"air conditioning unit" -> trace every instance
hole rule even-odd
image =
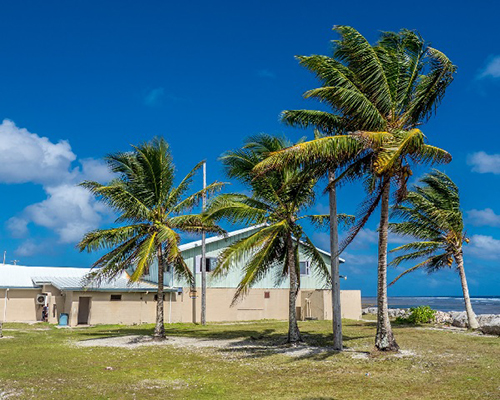
[[[47,295],[45,294],[38,294],[36,297],[36,304],[39,305],[45,305],[46,303]]]

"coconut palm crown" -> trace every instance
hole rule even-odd
[[[271,152],[280,150],[291,145],[286,139],[263,134],[248,139],[242,149],[225,153],[221,158],[229,177],[237,179],[251,191],[252,195],[236,194],[223,194],[213,199],[208,207],[207,218],[218,220],[224,219],[229,222],[259,225],[258,230],[247,238],[242,239],[230,246],[221,253],[218,264],[214,272],[215,277],[225,274],[240,261],[244,261],[243,276],[235,294],[234,301],[246,293],[252,286],[269,273],[274,273],[278,283],[287,277],[290,281],[288,342],[296,342],[301,340],[296,317],[296,298],[300,287],[299,244],[302,244],[302,249],[311,261],[312,273],[321,275],[326,283],[329,278],[329,272],[322,255],[317,249],[303,229],[302,223],[308,221],[320,227],[328,225],[328,215],[303,215],[304,211],[314,203],[315,196],[314,187],[317,181],[303,170],[296,167],[272,171],[264,176],[254,177],[253,168]],[[349,221],[350,217],[342,215],[342,221]]]
[[[287,124],[304,128],[313,127],[330,136],[317,138],[272,155],[256,168],[261,172],[285,165],[299,165],[315,171],[318,176],[335,171],[341,175],[330,183],[330,188],[337,182],[363,179],[369,194],[360,209],[360,217],[340,249],[345,248],[364,225],[379,203],[383,205],[379,235],[379,315],[377,321],[376,347],[381,350],[397,350],[398,346],[393,337],[387,312],[386,280],[387,252],[387,219],[391,182],[397,187],[396,199],[401,200],[406,192],[406,182],[411,173],[411,162],[445,162],[450,160],[449,154],[425,143],[425,135],[417,128],[432,115],[443,98],[447,87],[452,81],[456,68],[444,54],[426,43],[417,32],[406,30],[382,33],[377,43],[373,46],[354,28],[346,26],[337,26],[333,29],[341,35],[340,40],[334,41],[333,57],[317,55],[297,57],[300,63],[314,73],[321,82],[323,86],[305,92],[304,97],[315,99],[331,108],[331,112],[315,110],[290,110],[282,112],[282,120]]]
[[[87,278],[98,283],[104,279],[109,280],[124,271],[133,271],[130,280],[136,281],[149,272],[149,268],[155,261],[158,266],[157,318],[154,336],[158,338],[164,338],[163,311],[163,274],[165,265],[171,265],[176,273],[186,279],[191,281],[191,274],[184,261],[179,249],[180,239],[179,232],[222,232],[220,228],[209,221],[203,221],[201,215],[188,213],[200,200],[204,193],[212,193],[220,188],[223,184],[215,182],[205,189],[188,195],[189,190],[193,177],[202,164],[200,163],[175,187],[175,169],[168,145],[163,138],[155,138],[151,142],[132,147],[133,151],[108,155],[105,159],[110,170],[115,174],[116,178],[107,184],[90,181],[86,181],[80,184],[89,190],[102,202],[109,206],[117,215],[116,222],[119,226],[108,229],[100,229],[87,233],[77,245],[80,251],[90,251],[107,250],[92,266],[93,270]]]
[[[406,270],[392,281],[391,285],[405,275],[418,269],[422,269],[429,273],[453,267],[454,262],[461,280],[469,327],[475,329],[479,327],[471,306],[468,288],[464,269],[463,250],[463,244],[469,242],[464,229],[463,215],[460,205],[459,189],[445,173],[435,170],[421,178],[422,186],[416,186],[406,197],[403,203],[393,207],[393,215],[399,218],[401,222],[391,223],[388,229],[397,234],[412,237],[418,240],[395,248],[390,252],[407,253],[398,256],[392,260],[391,265],[398,266],[405,262],[420,260],[417,264]]]

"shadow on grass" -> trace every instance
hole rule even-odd
[[[206,347],[214,348],[221,352],[238,354],[240,358],[257,358],[271,356],[277,354],[285,354],[291,356],[291,360],[304,359],[323,360],[338,353],[332,349],[333,337],[332,333],[325,331],[322,326],[318,332],[318,325],[306,325],[301,327],[303,342],[295,347],[287,344],[287,322],[270,321],[269,323],[262,323],[254,325],[250,324],[236,324],[232,325],[220,324],[210,324],[206,326],[187,324],[166,325],[165,332],[167,336],[180,337],[203,340],[221,340],[220,346],[205,344]],[[115,326],[101,326],[72,331],[76,334],[76,340],[83,340],[137,335],[146,336],[152,336],[154,329],[154,325],[138,326]],[[373,337],[371,335],[359,330],[352,335],[343,335],[343,342],[349,347],[349,342]],[[359,321],[350,321],[346,320],[343,327],[360,327]],[[367,322],[360,325],[368,327],[374,326],[372,322]],[[232,343],[223,343],[224,340],[230,340]]]
[[[254,329],[222,329],[215,330],[211,327],[203,328],[202,326],[190,329],[183,328],[179,329],[173,328],[167,328],[165,332],[167,336],[222,340],[225,339],[238,339],[249,340],[257,342],[261,341],[285,344],[287,334],[274,328]],[[144,327],[114,327],[107,329],[94,329],[78,332],[78,336],[83,337],[94,337],[92,338],[119,336],[142,335],[149,336],[153,334],[154,328]],[[311,346],[326,346],[333,341],[333,335],[329,333],[302,331],[302,336],[305,343]],[[372,337],[369,335],[365,335],[351,336],[343,335],[343,341],[345,342]]]

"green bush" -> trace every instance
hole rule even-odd
[[[403,323],[419,324],[428,323],[434,322],[435,318],[436,311],[430,308],[430,306],[417,306],[419,307],[410,308],[410,315],[405,318],[399,317],[395,320],[398,322]]]

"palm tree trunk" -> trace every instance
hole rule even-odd
[[[381,351],[396,351],[400,349],[394,338],[388,314],[387,281],[387,257],[388,235],[389,206],[390,186],[390,182],[387,181],[382,184],[384,185],[381,200],[381,214],[379,231],[378,258],[378,284],[377,303],[378,307],[377,318],[377,329],[375,343],[375,347]]]
[[[464,268],[463,253],[461,251],[455,254],[455,259],[457,263],[458,267],[459,275],[460,275],[463,294],[468,321],[469,329],[478,329],[479,325],[476,318],[471,305],[468,287]]]
[[[293,244],[293,239],[290,233],[287,238],[287,256],[289,276],[290,280],[289,301],[289,318],[288,343],[296,343],[302,341],[297,322],[296,309],[296,303],[299,287],[296,268],[295,251]]]
[[[164,285],[164,270],[162,250],[161,245],[157,247],[158,275],[157,303],[156,324],[153,337],[154,340],[161,340],[165,338],[164,315],[163,289]]]
[[[335,183],[334,185],[335,176],[334,171],[330,170],[328,174],[329,190],[329,202],[330,224],[330,242],[331,264],[332,303],[333,346],[333,349],[337,351],[343,351],[342,334],[342,324],[341,315],[340,292],[339,261],[338,224],[336,190]]]

